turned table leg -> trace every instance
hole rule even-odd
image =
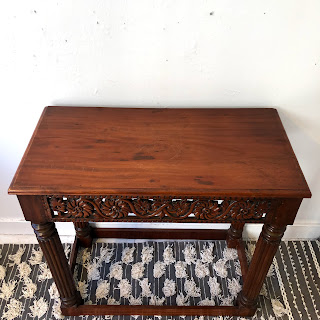
[[[31,223],[39,243],[50,269],[60,295],[62,308],[75,307],[82,303],[79,293],[76,289],[72,274],[69,267],[58,233],[53,222],[44,222],[46,223],[37,224]]]
[[[76,230],[76,235],[79,241],[80,246],[87,248],[91,247],[92,243],[91,227],[90,226],[88,222],[74,222],[75,232]]]
[[[244,224],[244,222],[238,221],[233,221],[231,224],[230,228],[229,228],[226,241],[227,241],[227,246],[230,248],[237,248],[237,247],[239,243],[242,239],[242,235]]]
[[[258,240],[254,254],[252,258],[244,284],[238,300],[239,306],[251,309],[254,315],[257,305],[257,299],[261,289],[264,281],[279,245],[282,237],[286,229],[286,225],[279,225],[265,224]]]
[[[302,199],[299,198],[295,199],[281,199],[278,204],[271,213],[267,216],[256,246],[243,286],[243,288],[238,299],[239,306],[251,309],[253,316],[257,307],[257,299],[269,269],[277,250],[283,235],[286,229],[287,225],[292,225],[296,216],[298,210],[301,203]]]

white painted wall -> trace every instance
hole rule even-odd
[[[287,132],[313,194],[312,200],[304,200],[296,221],[296,227],[290,229],[286,237],[312,238],[320,235],[320,35],[320,2],[316,0],[296,1],[214,0],[103,0],[82,0],[30,1],[14,0],[1,3],[0,18],[1,49],[0,54],[1,114],[0,139],[1,160],[0,167],[0,233],[30,233],[30,228],[23,220],[21,210],[15,197],[5,194],[44,106],[51,105],[130,106],[178,107],[183,106],[198,107],[229,106],[269,106],[278,108]],[[64,234],[70,233],[71,227],[60,228]],[[258,231],[253,226],[248,235],[254,236]]]

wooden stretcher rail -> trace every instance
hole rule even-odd
[[[171,316],[177,316],[181,315],[192,316],[200,315],[207,316],[229,315],[246,316],[253,316],[253,309],[241,308],[237,306],[174,306],[130,305],[79,305],[78,307],[66,308],[62,308],[62,314],[66,316],[95,315],[104,315],[108,314],[117,315],[139,315],[150,316],[154,315]],[[116,238],[139,239],[184,239],[207,240],[225,240],[227,235],[227,230],[196,230],[184,229],[180,230],[162,229],[148,229],[108,228],[92,228],[92,234],[93,238]],[[242,240],[238,240],[236,248],[237,248],[242,274],[244,281],[248,268],[245,252],[245,248]],[[70,260],[70,267],[73,274],[76,261],[76,257],[80,246],[77,236],[75,239],[71,253]]]
[[[92,234],[93,238],[113,238],[136,239],[164,239],[181,240],[185,239],[206,240],[225,240],[227,235],[227,230],[213,229],[162,229],[140,228],[92,228]]]
[[[81,305],[75,308],[62,308],[62,314],[66,316],[95,315],[138,315],[151,316],[155,315],[170,316],[178,316],[182,315],[189,316],[197,316],[201,315],[206,316],[223,316],[227,315],[232,316],[232,315],[243,316],[251,316],[255,313],[251,309],[243,308],[236,306],[167,306],[133,305],[135,306],[127,305]]]
[[[70,268],[73,275],[74,271],[74,270],[76,262],[77,255],[79,247],[79,242],[77,237],[75,237],[74,243],[73,243],[71,252],[69,262]]]

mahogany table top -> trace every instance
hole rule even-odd
[[[9,189],[9,194],[30,195],[61,194],[66,195],[141,195],[168,196],[281,197],[303,198],[312,196],[309,189],[276,110],[271,108],[211,109],[156,109],[79,107],[46,107],[41,117]]]

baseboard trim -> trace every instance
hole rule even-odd
[[[225,229],[229,227],[229,224],[201,224],[201,225],[194,223],[189,224],[175,223],[167,224],[169,223],[94,223],[95,227],[112,228],[159,228],[176,229],[180,228],[187,229],[195,229],[200,227],[203,229]],[[30,222],[18,220],[13,221],[11,220],[0,220],[0,243],[7,243],[11,239],[15,240],[20,243],[23,243],[23,237],[31,238],[28,241],[29,244],[32,238],[36,242],[33,231],[31,227]],[[285,240],[298,239],[309,239],[311,240],[320,237],[320,223],[314,223],[299,221],[292,226],[288,226],[283,239]],[[73,224],[69,222],[60,223],[56,223],[58,231],[64,242],[69,242],[75,235]],[[258,239],[262,226],[261,224],[248,224],[245,228],[243,236],[246,239]]]

